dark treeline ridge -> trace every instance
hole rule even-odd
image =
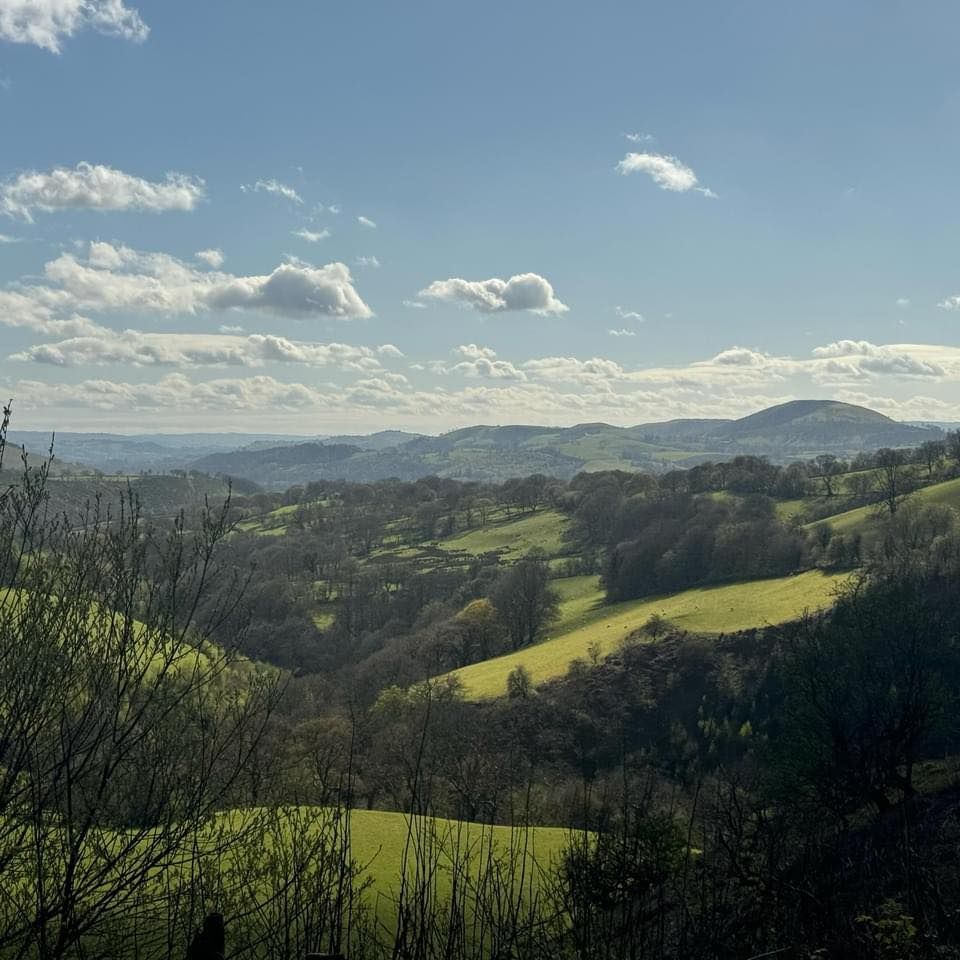
[[[960,521],[953,509],[910,502],[912,486],[957,476],[957,448],[922,452],[882,451],[853,465],[826,460],[780,468],[752,456],[656,478],[624,473],[584,474],[564,484],[536,476],[494,487],[432,480],[368,485],[326,484],[287,493],[283,536],[256,536],[237,528],[279,505],[269,495],[250,494],[172,521],[144,519],[132,495],[120,505],[94,501],[77,516],[51,509],[45,465],[23,473],[0,493],[0,956],[23,957],[181,957],[205,914],[224,913],[230,956],[301,958],[310,950],[343,952],[352,958],[757,958],[926,958],[959,956],[957,699],[960,694]],[[555,614],[554,575],[601,572],[611,599],[815,566],[841,566],[852,573],[832,609],[780,627],[696,637],[656,619],[635,631],[612,656],[575,661],[566,676],[538,687],[514,675],[502,698],[471,702],[441,669],[538,642]],[[562,554],[440,556],[425,549],[406,567],[402,552],[445,535],[551,511],[569,518]],[[802,497],[812,489],[843,506],[876,504],[869,535],[839,550],[821,528],[782,517],[770,501]],[[376,861],[357,857],[354,821],[365,810],[402,813],[401,867],[385,888]],[[538,825],[562,826],[567,840],[551,859],[534,858]],[[316,589],[336,600],[333,620],[319,628],[310,618]],[[511,828],[497,845],[478,823]]]

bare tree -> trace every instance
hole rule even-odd
[[[258,667],[203,639],[232,611],[243,585],[199,617],[200,601],[212,580],[229,574],[218,569],[217,548],[226,531],[228,504],[218,511],[207,511],[194,534],[180,520],[165,530],[145,524],[131,495],[122,499],[115,512],[93,502],[75,519],[51,514],[46,493],[47,464],[31,471],[24,462],[22,477],[0,495],[0,751],[0,948],[48,960],[118,935],[119,927],[159,925],[165,901],[156,885],[161,868],[185,875],[192,850],[211,854],[241,839],[235,832],[216,829],[220,812],[236,801],[241,777],[253,763],[278,691],[278,672]],[[10,410],[6,410],[0,437],[2,448]]]
[[[874,475],[874,485],[884,509],[891,516],[896,513],[902,503],[914,488],[913,479],[905,453],[898,449],[885,448],[878,451],[875,456],[876,469]]]
[[[816,457],[814,461],[814,468],[816,472],[816,478],[820,480],[823,485],[825,495],[829,498],[835,496],[836,491],[835,486],[837,478],[846,471],[847,465],[831,454],[823,454]]]

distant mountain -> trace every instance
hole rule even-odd
[[[331,437],[321,438],[325,444],[342,444],[355,446],[367,450],[381,450],[402,445],[407,442],[420,438],[424,435],[395,430],[387,430],[367,435],[335,435]]]
[[[924,427],[899,422],[868,408],[835,401],[801,400],[777,405],[736,420],[681,420],[632,428],[631,432],[649,442],[677,445],[682,449],[708,451],[733,448],[738,452],[761,452],[779,458],[812,456],[822,452],[850,453],[883,447],[915,446],[942,433],[937,427]]]
[[[192,469],[244,478],[276,488],[317,479],[375,480],[393,477],[410,481],[430,474],[459,479],[497,481],[538,472],[566,479],[584,470],[612,469],[661,471],[710,459],[750,453],[784,461],[829,452],[846,455],[887,446],[904,447],[942,436],[940,429],[901,423],[867,408],[833,401],[796,401],[775,406],[736,420],[678,420],[623,428],[597,422],[562,428],[531,425],[471,426],[436,437],[412,435],[387,431],[370,437],[337,437],[315,442],[245,449],[205,456],[190,463]]]
[[[55,457],[58,462],[75,461],[105,473],[137,474],[143,471],[162,473],[185,467],[199,457],[210,453],[234,450],[259,442],[272,447],[288,441],[301,442],[306,438],[271,434],[213,433],[123,435],[104,433],[56,432],[54,444]],[[51,444],[52,432],[11,430],[8,437],[11,444],[45,452]]]
[[[822,452],[848,455],[885,446],[907,447],[944,435],[941,426],[901,423],[868,408],[832,401],[808,400],[780,404],[739,419],[681,419],[622,428],[603,423],[585,423],[566,428],[535,425],[474,425],[434,437],[394,430],[365,435],[315,436],[227,433],[134,435],[57,433],[55,445],[57,473],[82,473],[90,468],[112,474],[166,473],[183,469],[247,479],[276,489],[317,479],[374,480],[395,477],[409,481],[431,474],[466,480],[500,481],[537,472],[566,479],[584,470],[621,469],[657,472],[742,453],[765,455],[776,461],[811,457]],[[48,433],[23,431],[10,433],[10,441],[34,451],[47,450],[51,439]]]

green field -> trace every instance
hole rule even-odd
[[[954,479],[919,489],[908,498],[907,502],[914,502],[927,505],[942,505],[960,509],[960,479]],[[823,521],[829,524],[835,533],[849,534],[862,533],[867,529],[877,513],[877,506],[872,505],[862,507],[832,516]]]
[[[561,538],[569,523],[568,519],[560,513],[550,510],[541,510],[520,518],[498,522],[439,541],[437,545],[448,551],[457,551],[477,555],[492,552],[497,552],[515,559],[534,549],[542,550],[549,558],[563,553],[564,547]]]
[[[556,629],[562,632],[539,644],[511,654],[472,665],[453,672],[463,684],[467,698],[477,699],[503,695],[510,671],[523,664],[536,684],[564,675],[573,659],[588,657],[593,649],[601,655],[612,653],[625,638],[655,615],[663,616],[684,629],[695,632],[725,632],[789,621],[805,612],[830,606],[836,591],[848,575],[828,575],[816,570],[789,577],[694,589],[664,597],[604,605],[596,577],[579,577],[553,582],[562,594],[561,617]]]
[[[444,851],[448,862],[458,850],[461,856],[468,849],[472,851],[475,864],[480,847],[492,848],[504,856],[508,851],[525,848],[527,854],[540,868],[546,868],[555,861],[569,842],[569,832],[566,828],[534,827],[525,829],[457,822],[438,818],[427,820],[415,817],[411,836],[422,839],[429,836]],[[390,897],[399,885],[410,822],[408,815],[394,812],[356,810],[351,813],[351,840],[353,857],[373,880],[374,895]],[[438,893],[449,894],[449,875],[441,876]]]
[[[419,882],[432,882],[432,895],[440,909],[452,894],[454,873],[459,873],[458,886],[462,896],[464,879],[470,887],[483,879],[484,870],[502,868],[496,875],[496,882],[517,883],[514,894],[525,898],[538,887],[544,874],[552,870],[571,841],[571,831],[565,827],[525,826],[514,827],[410,815],[401,812],[360,810],[334,812],[325,808],[299,807],[278,809],[276,818],[259,819],[267,810],[235,810],[224,814],[228,832],[256,830],[267,849],[277,843],[286,844],[294,837],[310,841],[325,833],[329,843],[334,843],[349,816],[350,856],[357,868],[359,881],[370,884],[365,893],[379,921],[388,929],[394,926],[402,878],[414,882],[418,865],[430,871],[437,865],[432,881],[421,872]]]

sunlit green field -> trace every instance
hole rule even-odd
[[[553,582],[562,596],[561,615],[551,638],[524,650],[454,671],[464,686],[467,697],[476,699],[503,695],[510,671],[523,664],[536,684],[563,675],[573,659],[589,657],[592,651],[604,656],[615,650],[622,640],[657,614],[692,632],[725,632],[789,621],[806,611],[830,607],[837,589],[848,575],[829,575],[815,570],[789,577],[694,589],[666,597],[639,600],[605,605],[596,577],[577,577]]]
[[[471,886],[495,860],[503,866],[498,881],[516,884],[515,894],[526,896],[537,889],[543,876],[555,867],[571,839],[570,829],[559,827],[509,827],[410,815],[400,812],[349,810],[350,856],[357,867],[360,882],[370,882],[366,894],[381,923],[392,927],[403,877],[413,880],[418,861],[434,874],[433,894],[440,905],[452,894],[454,873],[459,873],[458,885],[462,895],[464,878]],[[281,825],[278,834],[271,825],[263,841],[269,847],[279,835],[282,843],[319,836],[314,831],[329,831],[333,824],[333,812],[318,808],[281,809],[272,823]],[[241,832],[255,825],[259,831],[261,811],[231,811],[225,815],[228,832]],[[339,829],[346,823],[340,818]]]
[[[908,502],[916,502],[922,504],[938,504],[960,509],[960,479],[954,479],[919,489],[908,498]],[[871,505],[852,510],[836,515],[825,520],[836,533],[851,534],[864,532],[879,512],[876,506]]]
[[[540,510],[534,513],[517,519],[494,523],[439,541],[439,546],[450,551],[460,551],[476,555],[491,552],[498,552],[516,559],[534,549],[540,550],[549,557],[563,553],[562,535],[569,523],[568,519],[560,513],[550,510]]]
[[[475,850],[482,844],[504,856],[511,850],[523,850],[544,870],[557,859],[569,841],[569,832],[566,828],[540,827],[514,830],[505,826],[492,826],[439,819],[415,819],[412,837],[420,842],[429,835],[445,851],[447,860],[457,851]],[[404,813],[358,810],[351,813],[351,839],[353,856],[373,879],[375,894],[390,896],[399,884],[408,836],[409,817]],[[449,893],[449,875],[439,883],[441,895]]]

